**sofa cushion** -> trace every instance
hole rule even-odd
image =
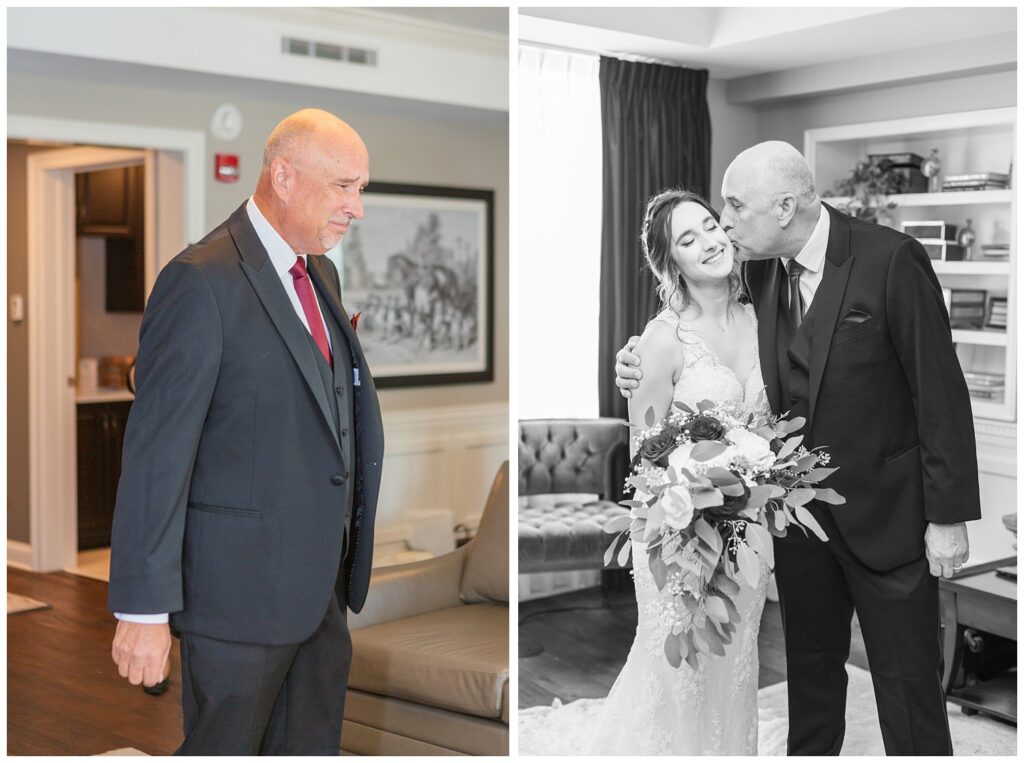
[[[351,688],[491,719],[503,718],[504,688],[508,681],[508,607],[500,604],[476,604],[460,606],[382,623],[352,631],[353,659],[349,682]]]
[[[495,601],[507,603],[509,599],[509,464],[506,460],[499,469],[492,486],[477,533],[470,545],[461,583],[461,599],[468,603]]]
[[[519,571],[523,573],[547,571],[598,568],[603,567],[603,555],[614,537],[603,531],[605,523],[613,517],[630,513],[628,509],[610,501],[600,500],[590,494],[546,494],[520,497],[518,507],[518,529]]]

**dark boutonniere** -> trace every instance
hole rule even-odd
[[[353,332],[357,332],[358,325],[361,315],[361,311],[351,316],[350,320]]]

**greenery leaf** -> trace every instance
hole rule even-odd
[[[613,557],[614,559],[615,550],[620,541],[620,537],[615,537],[610,544],[604,554],[604,566],[607,567],[611,564]]]
[[[632,516],[628,514],[614,516],[606,522],[603,528],[604,532],[610,534],[621,532],[627,529],[632,522]]]
[[[804,417],[797,417],[787,420],[781,420],[776,424],[775,431],[778,437],[782,437],[793,432],[799,431],[805,425],[806,421]]]
[[[685,403],[677,400],[673,402],[673,406],[687,413],[692,414],[696,412]]]
[[[722,506],[724,501],[723,496],[721,491],[717,489],[705,489],[691,492],[695,509],[702,509],[712,507]]]
[[[819,500],[834,505],[841,505],[846,503],[846,499],[831,488],[815,489],[815,497]]]
[[[674,668],[679,668],[683,659],[680,649],[680,641],[677,634],[669,633],[664,642],[664,653],[670,665]]]
[[[756,509],[764,507],[771,498],[774,486],[766,485],[758,485],[751,488],[751,493],[747,502],[747,507]]]
[[[812,469],[818,460],[818,455],[814,453],[809,453],[797,459],[793,468],[798,472],[804,472]],[[802,479],[807,479],[806,474]]]
[[[746,528],[745,539],[747,543],[766,563],[770,569],[774,568],[774,545],[771,535],[759,524],[748,523]]]
[[[623,568],[628,567],[629,559],[631,554],[632,544],[628,540],[623,545],[619,552],[617,561],[619,566]]]
[[[704,440],[696,443],[690,453],[690,458],[701,462],[709,460],[716,457],[725,451],[727,446],[721,442],[709,440]]]
[[[803,435],[797,435],[787,439],[776,456],[776,461],[783,461],[789,457],[803,441]]]
[[[759,582],[760,574],[760,565],[756,554],[745,544],[738,544],[736,552],[736,557],[740,572],[746,583],[751,587],[756,588]]]
[[[649,568],[655,583],[659,591],[663,590],[667,581],[668,575],[667,566],[659,554],[649,556]]]
[[[828,468],[821,467],[813,469],[803,476],[803,479],[808,482],[815,483],[819,482],[827,478],[838,470],[838,468]]]
[[[697,403],[698,412],[703,413],[716,407],[715,403],[709,400],[705,399]]]
[[[721,539],[719,535],[711,525],[702,517],[697,519],[693,526],[694,530],[699,538],[708,546],[712,548],[719,548]]]
[[[797,506],[795,509],[796,517],[802,525],[813,532],[822,541],[827,542],[828,538],[818,523],[809,510],[802,506]]]
[[[644,419],[646,426],[648,429],[653,427],[656,422],[656,417],[655,412],[653,406],[651,406],[646,410]]]
[[[785,501],[789,506],[794,507],[802,506],[815,498],[816,490],[809,488],[799,488],[793,490],[786,496]]]
[[[720,490],[723,495],[733,497],[740,497],[744,495],[745,487],[742,483],[737,482],[732,484],[724,485],[720,486]]]
[[[723,599],[717,596],[709,596],[705,603],[705,609],[709,617],[718,622],[728,622],[729,618],[728,611]]]
[[[742,479],[723,467],[715,467],[706,471],[706,475],[716,487],[735,484],[742,484]]]

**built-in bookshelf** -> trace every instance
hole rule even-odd
[[[1015,173],[1012,168],[1016,126],[1016,109],[1004,108],[805,130],[805,155],[813,169],[820,194],[833,189],[837,180],[848,177],[855,164],[873,154],[913,153],[926,158],[936,149],[942,166],[939,176],[991,172],[1010,174],[1010,189],[895,194],[886,198],[897,206],[884,211],[880,221],[900,230],[906,222],[941,221],[961,229],[969,221],[976,238],[967,259],[959,261],[932,260],[935,272],[943,288],[985,290],[987,306],[992,297],[1006,297],[1006,329],[988,328],[989,316],[986,310],[985,327],[953,329],[953,340],[965,374],[1000,375],[1005,379],[1001,392],[971,394],[975,418],[1014,423],[1016,412],[1016,300],[1015,289],[1017,261]],[[983,244],[1008,244],[1009,258],[983,257]],[[840,207],[849,199],[836,196],[825,201]],[[941,182],[930,187],[941,188]]]

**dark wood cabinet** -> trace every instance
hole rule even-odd
[[[125,426],[131,406],[130,400],[105,403],[80,403],[77,407],[78,519],[78,550],[110,546],[112,520],[121,468],[121,458]]]
[[[106,283],[105,304],[107,312],[141,312],[144,308],[144,241],[144,166],[138,165],[129,167],[76,174],[77,231],[79,235],[98,235],[104,237],[106,245]]]

